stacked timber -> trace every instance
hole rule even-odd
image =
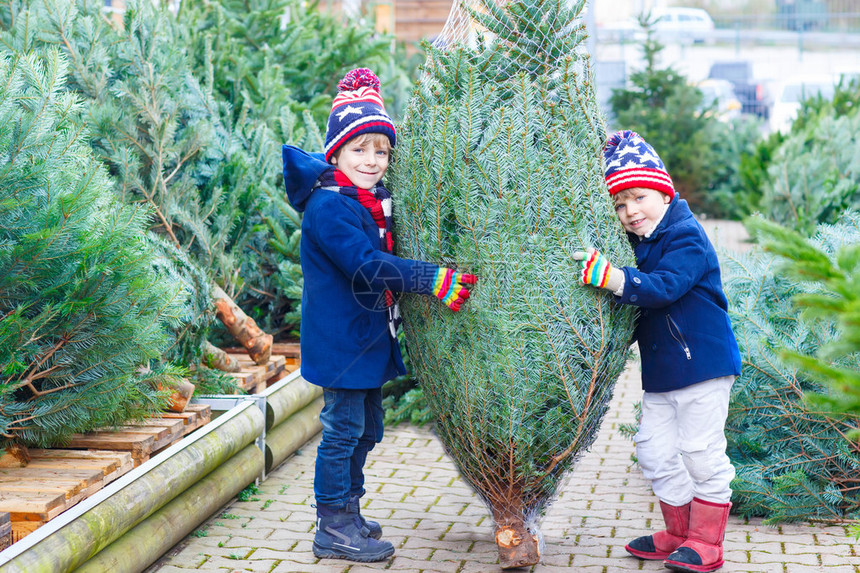
[[[211,410],[209,406],[200,404],[188,404],[183,412],[164,412],[161,416],[115,428],[107,428],[81,434],[74,434],[69,442],[63,447],[70,449],[89,449],[123,451],[131,454],[135,468],[151,457],[184,437],[194,430],[210,421],[211,417]]]
[[[299,343],[273,343],[269,361],[262,365],[257,365],[240,347],[223,348],[231,362],[239,363],[239,371],[226,373],[235,378],[239,388],[249,394],[259,394],[264,392],[266,388],[299,368],[300,360]]]
[[[17,541],[129,471],[134,467],[132,456],[129,452],[107,451],[81,451],[46,449],[30,449],[30,461],[26,466],[0,468],[0,512],[8,512],[12,542]]]

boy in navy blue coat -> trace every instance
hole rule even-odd
[[[722,567],[722,545],[729,511],[731,494],[730,483],[736,473],[726,453],[725,425],[732,383],[740,371],[740,355],[727,312],[727,301],[722,288],[717,255],[701,225],[695,220],[686,202],[677,198],[671,178],[653,148],[633,131],[618,131],[609,138],[604,150],[606,182],[619,218],[634,247],[637,267],[616,268],[594,248],[574,254],[581,262],[579,282],[611,290],[619,303],[637,306],[640,310],[635,331],[641,357],[643,393],[641,422],[635,439],[638,462],[659,501],[667,529],[630,541],[625,550],[640,559],[662,559],[668,568],[678,571],[709,572]]]
[[[314,486],[318,521],[312,550],[317,557],[369,562],[385,560],[395,552],[391,543],[381,540],[380,524],[364,519],[359,512],[359,498],[365,493],[363,468],[369,451],[383,438],[382,384],[406,372],[395,333],[401,319],[393,292],[407,292],[435,296],[455,312],[465,301],[477,277],[424,262],[402,259],[393,255],[391,195],[381,183],[396,137],[394,125],[384,108],[378,78],[367,68],[352,70],[340,83],[328,122],[324,154],[309,154],[293,146],[283,146],[284,179],[288,198],[296,210],[303,213],[300,253],[304,284],[301,308],[301,373],[306,380],[324,388],[324,407],[319,417],[324,429],[317,453]]]

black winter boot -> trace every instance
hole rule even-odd
[[[316,557],[323,558],[345,559],[358,562],[374,562],[384,560],[394,554],[394,547],[390,542],[377,540],[368,536],[370,530],[362,525],[357,515],[346,508],[334,509],[319,505],[317,509],[317,526],[313,546],[313,552]]]
[[[368,536],[374,539],[380,539],[382,535],[382,529],[378,522],[365,519],[360,513],[360,508],[359,503],[360,497],[356,495],[351,497],[347,505],[347,510],[351,513],[357,515],[362,525],[367,528],[369,532]]]

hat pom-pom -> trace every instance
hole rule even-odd
[[[608,151],[610,148],[614,148],[618,146],[623,140],[630,138],[633,136],[637,136],[639,135],[630,130],[620,130],[613,133],[607,141],[604,147],[604,151]]]
[[[364,87],[370,87],[379,93],[380,91],[380,80],[369,68],[358,68],[350,71],[344,77],[338,84],[338,92],[349,91],[354,91]]]

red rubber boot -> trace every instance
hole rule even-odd
[[[722,504],[709,502],[694,498],[690,508],[690,523],[687,540],[665,560],[664,565],[671,570],[692,573],[710,572],[721,568],[724,563],[723,558],[723,542],[731,503]]]
[[[627,544],[624,548],[632,555],[640,559],[651,560],[661,560],[665,559],[686,540],[690,515],[691,502],[681,506],[673,506],[660,501],[660,506],[666,529],[651,535],[639,537]]]

